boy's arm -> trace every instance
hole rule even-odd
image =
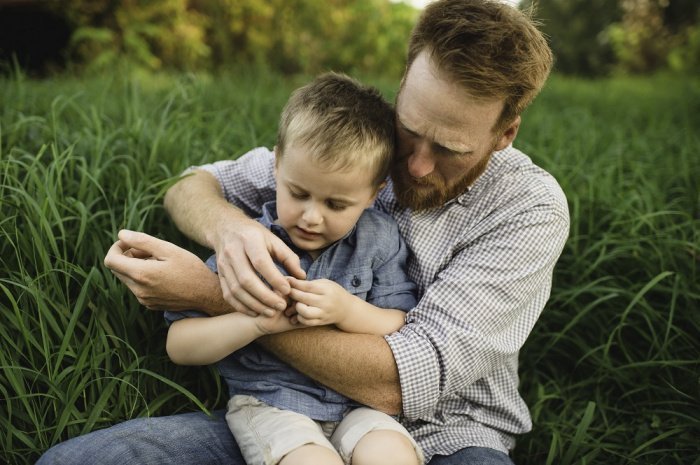
[[[282,312],[278,312],[274,317],[266,317],[262,316],[252,317],[239,313],[231,313],[208,318],[186,318],[175,321],[170,325],[167,338],[166,349],[171,360],[175,363],[183,365],[203,365],[217,362],[233,352],[247,345],[251,342],[264,335],[287,331],[296,328]]]
[[[292,288],[290,294],[291,299],[296,301],[295,308],[299,322],[307,326],[318,326],[332,324],[345,332],[380,335],[390,334],[398,330],[405,322],[405,312],[397,309],[386,309],[380,308],[352,294],[336,283],[330,280],[324,279],[309,281],[304,281],[288,277]]]
[[[170,358],[174,363],[182,365],[204,365],[217,362],[238,349],[250,343],[262,335],[255,323],[254,318],[240,313],[230,313],[208,318],[188,318],[177,320],[170,325],[167,336],[166,349]]]

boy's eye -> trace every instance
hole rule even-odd
[[[344,204],[331,201],[327,201],[327,205],[331,210],[336,211],[341,211],[348,207]]]
[[[304,192],[292,190],[290,189],[289,191],[291,196],[296,199],[304,199],[308,197],[308,194]]]

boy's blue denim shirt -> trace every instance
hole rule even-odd
[[[325,278],[335,281],[351,293],[381,308],[392,308],[407,311],[416,306],[416,286],[407,276],[405,270],[408,251],[399,233],[397,225],[391,217],[374,209],[365,210],[352,230],[344,237],[327,248],[314,261],[307,252],[297,248],[292,242],[284,229],[274,223],[277,218],[275,202],[268,202],[263,207],[263,216],[257,220],[283,240],[300,258],[302,268],[306,271],[308,280]],[[228,385],[230,397],[237,394],[251,395],[268,404],[278,408],[298,412],[318,421],[340,421],[347,409],[359,406],[354,401],[318,383],[280,360],[253,342],[217,363],[217,369]],[[165,311],[165,318],[169,322],[186,317],[207,317],[204,313],[196,311]],[[205,262],[216,273],[216,261],[214,255]]]

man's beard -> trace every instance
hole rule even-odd
[[[410,208],[415,211],[425,210],[441,206],[465,192],[486,169],[491,156],[491,154],[481,160],[478,164],[473,167],[453,186],[447,186],[435,172],[420,178],[413,178],[408,172],[408,166],[406,160],[400,160],[393,164],[391,171],[391,175],[395,197],[399,205]]]

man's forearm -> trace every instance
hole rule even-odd
[[[401,410],[401,394],[398,371],[391,349],[383,337],[372,335],[346,333],[331,327],[314,327],[301,329],[264,337],[257,341],[284,361],[319,382],[365,405],[390,414],[398,414]]]
[[[245,214],[227,201],[223,196],[220,186],[216,178],[208,172],[203,170],[197,170],[190,174],[185,176],[167,191],[164,200],[164,207],[180,231],[200,244],[214,250],[218,239],[216,235],[219,230],[218,226],[222,220],[248,219]]]

